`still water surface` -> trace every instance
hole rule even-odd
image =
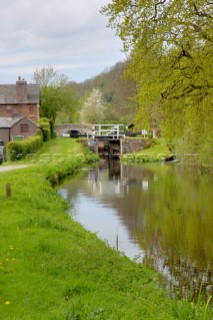
[[[91,232],[96,232],[99,237],[107,241],[112,247],[116,247],[132,259],[136,259],[149,267],[159,271],[164,275],[165,283],[171,294],[187,298],[191,297],[196,298],[202,281],[204,294],[213,294],[213,200],[213,182],[210,177],[198,175],[195,171],[185,171],[180,164],[155,164],[139,166],[132,166],[101,160],[98,166],[82,173],[79,177],[61,186],[59,192],[70,204],[69,214]]]

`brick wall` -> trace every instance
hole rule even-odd
[[[144,149],[145,143],[146,145],[146,140],[144,139],[121,139],[120,148],[120,154],[123,154],[137,152]]]
[[[0,108],[0,117],[6,117],[21,116],[25,116],[28,118],[33,121],[37,121],[39,118],[39,106],[36,104],[19,104],[17,105],[1,105]]]

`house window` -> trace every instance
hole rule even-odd
[[[20,132],[23,133],[28,133],[29,131],[29,124],[27,123],[24,123],[20,124]]]

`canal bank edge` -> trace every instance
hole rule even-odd
[[[145,144],[144,143],[144,147],[139,150],[134,151],[131,153],[123,154],[120,159],[124,162],[130,163],[134,163],[155,162],[176,161],[177,161],[176,156],[172,154],[168,147],[162,140],[158,139],[155,140],[151,139],[152,140],[147,140]]]

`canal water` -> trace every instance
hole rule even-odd
[[[207,296],[213,294],[213,179],[204,175],[199,175],[196,171],[184,169],[180,164],[146,164],[139,166],[125,165],[118,162],[108,162],[102,158],[98,166],[84,171],[76,178],[60,186],[59,194],[70,203],[69,213],[73,219],[81,223],[87,229],[98,234],[96,235],[105,240],[110,246],[114,247],[132,259],[160,272],[163,276],[164,284],[173,296],[196,299],[202,282],[203,294]]]

